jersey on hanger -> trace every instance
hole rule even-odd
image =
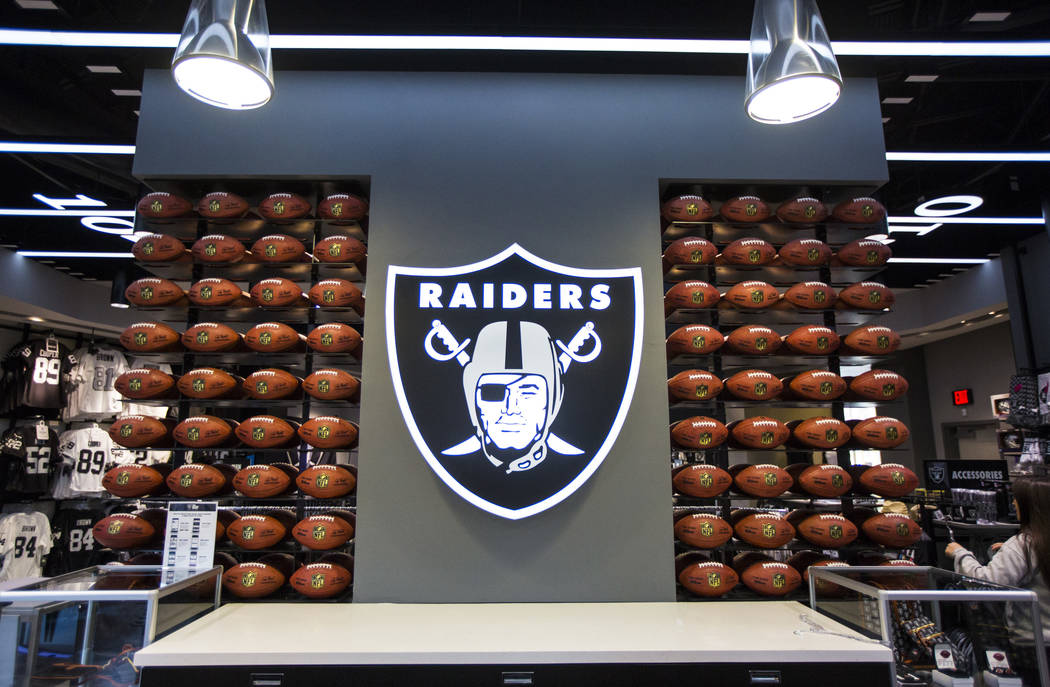
[[[107,432],[96,425],[82,428],[66,431],[60,436],[60,453],[65,464],[71,467],[69,488],[73,494],[85,494],[103,492],[101,481],[106,466],[109,461],[112,443]]]
[[[83,419],[98,419],[112,417],[122,412],[121,396],[114,388],[114,383],[117,377],[129,369],[125,356],[118,350],[106,347],[94,349],[86,347],[78,350],[74,355],[76,363],[71,375],[72,387],[68,400],[66,416],[67,420]]]
[[[32,423],[8,430],[0,440],[0,452],[14,459],[14,469],[10,475],[7,490],[29,494],[37,494],[46,492],[50,484],[52,474],[58,461],[58,436],[45,424],[42,432],[38,434],[38,423]]]
[[[100,552],[102,547],[93,541],[93,525],[105,516],[104,512],[95,509],[67,508],[58,511],[52,523],[53,548],[46,567],[47,574],[51,576],[82,569],[98,564],[101,559]]]
[[[0,553],[3,557],[3,566],[0,570],[0,581],[12,580],[29,577],[40,577],[42,573],[42,559],[52,548],[52,538],[50,525],[47,517],[38,511],[28,513],[13,513],[0,520]]]
[[[18,355],[23,365],[23,387],[21,404],[32,408],[58,409],[65,405],[65,381],[76,362],[68,348],[53,338],[32,340],[21,347]]]

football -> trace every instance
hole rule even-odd
[[[148,416],[131,414],[118,416],[109,429],[109,436],[115,443],[128,448],[140,448],[170,445],[170,433],[173,422]]]
[[[241,422],[235,432],[238,439],[245,444],[254,448],[270,448],[281,447],[297,442],[296,428],[289,421],[270,415],[256,415]]]
[[[783,389],[780,379],[768,372],[761,370],[751,369],[738,372],[725,380],[724,385],[726,392],[737,398],[756,401],[769,400],[777,397]]]
[[[804,582],[808,582],[808,569],[811,567],[849,567],[849,565],[843,561],[831,558],[821,553],[814,551],[801,551],[788,558],[785,562],[800,573]]]
[[[723,563],[715,561],[699,560],[683,567],[677,577],[682,586],[690,592],[699,596],[709,598],[722,596],[732,590],[739,583],[739,577],[733,569]]]
[[[142,278],[129,285],[125,291],[125,297],[131,304],[142,307],[159,307],[168,306],[178,303],[185,295],[181,287],[169,280],[157,278]]]
[[[283,586],[285,582],[285,577],[279,570],[272,566],[261,562],[248,562],[235,565],[226,571],[222,577],[222,584],[225,590],[238,598],[259,598],[271,595]]]
[[[213,192],[204,196],[198,203],[198,211],[202,216],[212,219],[226,219],[239,218],[245,215],[249,208],[247,201],[236,194],[224,192]]]
[[[827,514],[829,513],[807,515],[803,513],[799,522],[795,525],[798,536],[808,542],[823,549],[836,549],[852,543],[858,535],[857,527],[849,520],[838,514]]]
[[[314,448],[329,449],[347,448],[355,444],[358,436],[358,430],[355,425],[340,417],[328,416],[317,416],[309,419],[300,426],[298,432],[300,438]]]
[[[303,299],[302,291],[296,283],[284,278],[271,278],[262,280],[253,285],[250,291],[252,302],[261,307],[286,307],[301,304]]]
[[[907,548],[915,544],[921,536],[922,532],[921,527],[907,515],[895,513],[879,513],[865,520],[861,525],[861,531],[872,541],[878,544],[892,548]]]
[[[142,262],[171,262],[187,256],[188,251],[181,240],[171,236],[159,234],[146,234],[137,240],[132,248],[133,257]]]
[[[798,464],[788,466],[788,470],[794,479],[793,491],[809,494],[819,498],[836,498],[848,492],[852,487],[853,481],[848,471],[837,465],[816,465]]]
[[[664,299],[665,315],[679,309],[693,309],[710,308],[716,306],[722,296],[717,289],[706,282],[695,280],[688,280],[676,284],[666,292]]]
[[[790,430],[780,421],[769,417],[757,416],[732,423],[728,428],[734,443],[742,447],[757,449],[770,449],[778,447],[785,443],[790,435]]]
[[[707,371],[694,369],[680,372],[668,380],[669,398],[674,401],[700,401],[712,399],[722,392],[723,384],[718,377]]]
[[[187,418],[174,427],[173,436],[179,444],[195,448],[210,448],[227,444],[233,435],[234,430],[227,421],[220,418],[208,415],[200,415]]]
[[[156,528],[147,520],[137,515],[128,513],[118,513],[107,516],[95,523],[92,529],[92,535],[95,541],[106,547],[116,549],[124,549],[141,547],[151,542],[157,534]]]
[[[777,254],[776,249],[769,243],[761,239],[751,237],[737,239],[724,248],[722,255],[723,260],[729,264],[751,266],[767,265],[773,261]]]
[[[910,469],[900,464],[887,463],[869,467],[860,474],[858,481],[860,488],[870,493],[888,498],[898,498],[909,494],[919,486],[918,476]]]
[[[792,441],[794,445],[817,449],[827,450],[837,448],[847,443],[851,435],[848,425],[842,421],[832,417],[813,417],[802,420],[795,420],[787,424],[792,433]]]
[[[334,235],[325,238],[315,244],[314,255],[319,262],[328,263],[359,262],[366,257],[367,251],[366,245],[358,239],[342,235]]]
[[[846,381],[838,375],[826,370],[809,370],[800,373],[786,380],[785,384],[791,395],[802,399],[818,401],[827,401],[835,399],[843,395],[846,390]]]
[[[354,284],[344,279],[326,279],[315,284],[310,288],[308,295],[310,302],[321,307],[352,307],[359,313],[363,312],[364,304],[362,291]]]
[[[360,388],[360,381],[347,372],[337,369],[321,369],[315,371],[303,380],[303,388],[306,393],[315,398],[322,400],[335,400],[350,399],[356,397]]]
[[[120,336],[120,343],[127,350],[137,352],[154,352],[180,350],[181,335],[169,326],[158,322],[142,322],[133,324],[125,329]]]
[[[855,377],[849,383],[849,390],[860,398],[878,401],[890,401],[898,398],[906,393],[909,385],[906,379],[901,375],[892,371],[880,369],[873,369]]]
[[[674,534],[677,539],[686,545],[702,549],[709,549],[716,548],[726,543],[733,536],[733,530],[727,522],[716,515],[705,513],[695,513],[679,519],[674,525]]]
[[[318,204],[318,213],[323,219],[331,221],[336,224],[347,223],[363,218],[368,212],[369,206],[368,201],[357,195],[346,193],[329,195]]]
[[[284,370],[271,368],[256,371],[247,376],[242,384],[243,391],[251,398],[260,400],[279,399],[286,398],[296,393],[299,389],[301,381],[297,377]]]
[[[804,196],[789,200],[778,206],[776,213],[781,222],[796,224],[810,224],[822,222],[826,219],[828,214],[827,209],[819,200],[811,197]]]
[[[767,220],[772,213],[768,205],[758,197],[753,195],[744,195],[734,197],[721,204],[720,213],[727,221],[740,223],[761,222]]]
[[[312,350],[323,353],[340,353],[347,352],[359,358],[361,352],[362,338],[359,332],[351,326],[341,323],[327,323],[314,328],[307,337],[307,344]]]
[[[718,330],[706,325],[696,324],[681,327],[675,330],[668,338],[666,342],[667,354],[669,358],[681,354],[703,355],[717,351],[724,344],[724,337]]]
[[[350,585],[352,578],[350,571],[339,565],[331,563],[311,563],[299,567],[289,580],[289,584],[299,593],[306,597],[315,599],[332,598],[344,592]]]
[[[188,293],[188,298],[193,304],[203,306],[238,306],[247,304],[247,296],[239,285],[227,279],[221,278],[206,278],[193,283]]]
[[[739,518],[734,527],[734,532],[738,538],[750,545],[768,549],[780,548],[796,537],[795,528],[785,519],[775,513],[757,512],[747,514]]]
[[[663,254],[663,262],[665,270],[676,265],[708,265],[713,264],[718,254],[717,246],[703,237],[684,237],[668,245]]]
[[[763,281],[744,281],[736,284],[725,294],[724,299],[737,307],[748,309],[760,309],[769,307],[776,304],[780,300],[780,295],[776,288]]]
[[[220,463],[212,465],[200,463],[184,464],[175,469],[168,475],[166,482],[169,489],[177,495],[189,498],[199,498],[229,491],[229,486],[235,471],[231,466]]]
[[[802,267],[819,266],[825,264],[831,259],[832,253],[831,248],[825,243],[816,239],[806,238],[802,239],[794,239],[783,246],[778,253],[781,260],[789,265]]]
[[[856,442],[864,446],[879,449],[891,449],[901,445],[908,440],[910,433],[904,423],[894,418],[878,416],[861,420],[850,421],[852,434]]]
[[[353,473],[345,467],[340,465],[315,465],[304,470],[299,474],[295,481],[301,492],[309,496],[317,498],[337,498],[345,495],[353,491],[356,485],[356,479]]]
[[[841,291],[839,297],[844,306],[868,310],[879,310],[891,307],[896,300],[893,291],[881,283],[866,281],[851,285]]]
[[[126,398],[141,400],[161,398],[171,396],[176,385],[176,380],[169,374],[155,368],[136,368],[127,371],[117,377],[114,383],[114,389]]]
[[[217,529],[221,529],[221,534],[217,535],[217,540],[220,541],[226,536],[226,529],[240,516],[237,512],[227,509],[219,509],[217,513]]]
[[[840,345],[840,338],[834,330],[825,326],[813,325],[804,325],[794,330],[783,339],[786,347],[797,354],[806,355],[829,355],[838,349]]]
[[[256,550],[270,548],[282,541],[287,536],[287,529],[278,519],[266,515],[257,514],[242,516],[229,525],[226,530],[226,535],[233,544],[240,548],[248,550]]]
[[[737,491],[761,498],[776,498],[792,487],[793,481],[789,473],[784,469],[772,464],[763,464],[753,465],[741,464],[732,466],[729,471],[733,478],[733,482]]]
[[[305,198],[293,193],[274,193],[263,199],[258,206],[258,212],[263,218],[271,220],[290,220],[299,218],[309,215],[312,206]]]
[[[210,399],[237,396],[241,382],[240,378],[232,375],[223,370],[215,368],[197,368],[182,375],[178,382],[178,389],[183,396],[199,399]]]
[[[234,350],[241,346],[241,335],[227,325],[213,322],[206,322],[193,325],[182,336],[181,342],[186,349],[199,352],[221,352]]]
[[[191,212],[193,207],[190,201],[182,197],[166,192],[152,192],[141,198],[137,205],[138,214],[148,219],[167,219],[181,217]]]
[[[269,353],[285,352],[297,348],[305,338],[291,327],[285,324],[276,322],[266,322],[254,326],[245,333],[244,340],[245,345],[250,349],[258,352]]]
[[[293,478],[297,476],[295,467],[288,464],[258,464],[243,468],[237,472],[233,479],[233,487],[242,494],[251,498],[269,498],[287,493],[293,488]]]
[[[291,236],[280,234],[263,236],[253,244],[250,252],[259,262],[272,263],[297,262],[302,260],[306,253],[306,248],[302,242]]]
[[[688,464],[674,471],[672,477],[672,485],[675,490],[683,494],[699,498],[709,498],[720,495],[727,490],[732,483],[732,479],[728,472],[714,465],[700,464]]]
[[[239,240],[220,234],[211,234],[198,239],[193,245],[191,250],[196,260],[206,263],[227,264],[241,261],[247,254],[245,247]]]
[[[331,515],[313,515],[302,520],[295,525],[292,531],[293,538],[307,548],[313,550],[329,550],[342,546],[353,536],[354,530],[353,526],[342,518]]]
[[[843,201],[836,205],[832,211],[832,216],[839,221],[858,224],[872,224],[882,221],[886,216],[886,209],[879,201],[869,197],[859,197]]]
[[[772,562],[757,562],[744,569],[740,575],[741,581],[751,590],[761,595],[768,596],[785,596],[796,590],[801,584],[801,577],[798,571],[785,563]]]
[[[115,496],[123,498],[136,498],[144,496],[157,494],[165,490],[165,476],[161,471],[149,466],[132,463],[115,467],[107,471],[102,479],[102,487],[107,491]]]
[[[745,325],[733,330],[726,339],[727,348],[733,352],[745,355],[768,355],[776,352],[782,346],[782,339],[778,333],[767,327],[759,325]]]
[[[835,290],[823,282],[813,281],[805,281],[792,286],[784,293],[784,299],[796,307],[804,309],[815,310],[830,308],[835,304],[837,297]]]
[[[694,416],[681,421],[673,425],[671,429],[671,439],[677,445],[687,449],[702,450],[716,447],[724,443],[728,436],[727,428],[719,421],[709,417],[701,416]]]
[[[661,216],[669,222],[700,222],[709,220],[716,215],[711,205],[701,196],[693,194],[684,194],[670,199],[664,202],[661,207]]]
[[[844,339],[845,346],[852,351],[862,354],[879,355],[890,354],[897,350],[900,344],[900,338],[898,334],[887,327],[876,325],[865,325],[852,330]]]
[[[839,249],[836,256],[842,264],[851,266],[864,267],[880,266],[886,264],[892,255],[892,250],[885,244],[880,241],[870,239],[856,239]]]

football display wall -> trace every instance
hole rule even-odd
[[[167,72],[147,72],[134,173],[148,183],[186,179],[331,179],[365,177],[370,181],[369,274],[364,357],[358,499],[360,525],[355,534],[354,601],[670,601],[675,593],[671,530],[668,420],[660,222],[655,212],[661,179],[836,186],[844,192],[868,193],[887,179],[876,86],[865,79],[850,80],[839,103],[817,120],[786,127],[763,127],[748,120],[741,107],[741,83],[729,78],[474,74],[282,73],[274,100],[261,110],[235,113],[213,111],[178,92]],[[499,428],[500,406],[528,408],[538,442]],[[483,501],[512,510],[529,509],[557,496],[557,502],[515,520],[478,506]],[[640,294],[611,278],[640,272]],[[400,275],[415,279],[401,301]]]

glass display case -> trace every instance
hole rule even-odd
[[[117,687],[138,684],[138,672],[133,663],[134,652],[157,639],[218,607],[222,567],[218,566],[204,571],[164,570],[159,566],[104,565],[85,569],[10,590],[0,591],[0,604],[5,604],[0,615],[0,687],[28,687],[32,685],[78,684]]]
[[[900,685],[1013,685],[1050,686],[1037,597],[1034,592],[990,583],[934,567],[904,565],[864,567],[810,567],[808,572],[811,607],[867,636],[880,640],[894,651]]]

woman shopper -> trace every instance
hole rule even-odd
[[[1020,526],[1019,533],[1004,542],[987,565],[981,565],[972,552],[955,542],[949,543],[945,550],[946,554],[953,557],[955,571],[974,578],[1004,585],[1027,589],[1036,593],[1040,609],[1039,627],[1050,663],[1050,588],[1046,585],[1050,577],[1050,478],[1046,477],[1017,478],[1013,484],[1014,504]],[[1012,604],[1007,607],[1007,621],[1016,644],[1030,647],[1034,641],[1029,608],[1016,607]],[[1031,651],[1024,650],[1025,656],[1015,656],[1019,665],[1013,667],[1026,678],[1026,684],[1040,685]]]

